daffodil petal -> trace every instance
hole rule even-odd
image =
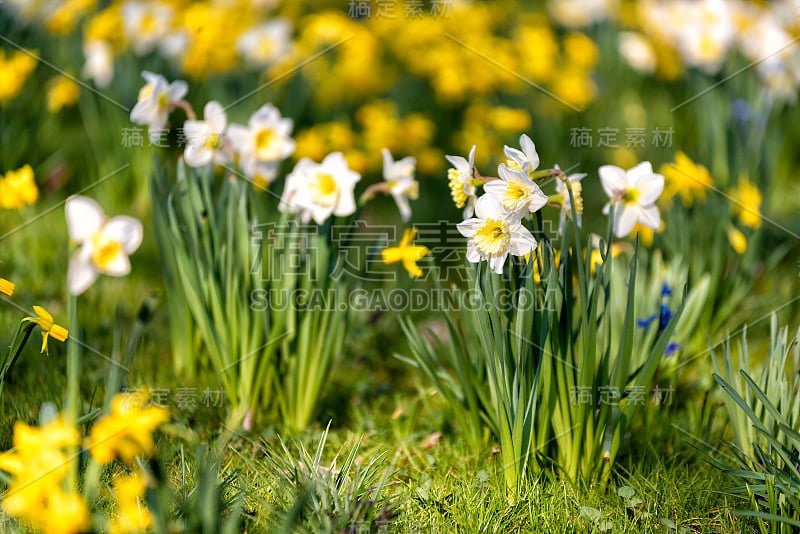
[[[626,173],[622,168],[611,165],[604,165],[597,169],[601,180],[601,184],[606,195],[612,198],[621,190],[625,190],[627,186]]]
[[[118,242],[122,245],[122,250],[128,255],[133,253],[141,244],[143,237],[143,230],[141,222],[132,217],[126,216],[115,216],[107,222],[102,231],[102,238]]]
[[[85,196],[73,196],[67,199],[65,206],[65,210],[68,233],[71,240],[77,243],[82,243],[102,228],[105,218],[103,210],[97,202]]]
[[[664,188],[664,177],[660,174],[652,174],[648,176],[640,179],[637,185],[639,196],[638,200],[639,204],[645,206],[654,204],[662,193]]]
[[[85,292],[96,280],[98,273],[91,261],[91,249],[89,243],[87,243],[76,252],[71,259],[68,267],[67,280],[68,291],[73,295],[79,295]]]
[[[615,232],[618,237],[627,237],[632,231],[639,219],[640,207],[637,205],[628,205],[620,203],[617,207],[615,226]]]

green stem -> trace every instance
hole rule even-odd
[[[68,425],[77,427],[77,421],[80,409],[79,401],[81,363],[81,346],[75,341],[79,336],[79,325],[77,313],[77,299],[75,295],[69,294],[67,299],[69,334],[67,349],[67,389],[64,413]],[[77,446],[70,451],[71,463],[68,478],[68,488],[77,489],[78,473]]]

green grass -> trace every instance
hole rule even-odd
[[[732,485],[730,480],[707,462],[668,421],[678,420],[666,410],[643,429],[633,429],[623,445],[623,453],[635,450],[636,456],[622,455],[607,488],[573,486],[553,475],[526,482],[519,503],[510,507],[506,497],[499,456],[491,447],[473,454],[448,426],[443,403],[432,392],[416,387],[416,378],[396,362],[384,362],[394,369],[391,388],[372,386],[387,380],[385,368],[378,359],[381,344],[363,334],[350,341],[364,347],[360,358],[342,361],[336,376],[350,379],[327,389],[322,412],[334,416],[322,463],[329,466],[338,452],[340,466],[342,459],[360,439],[356,466],[380,457],[381,470],[396,462],[382,494],[392,509],[388,532],[600,532],[599,527],[581,517],[581,507],[591,507],[602,512],[602,521],[610,521],[616,532],[666,532],[666,524],[688,529],[680,532],[748,532],[754,523],[733,515],[732,510],[747,503],[734,501],[722,491]],[[245,491],[244,514],[247,532],[269,532],[286,523],[287,502],[276,489],[286,480],[266,459],[282,450],[276,430],[269,428],[247,433],[238,432],[224,450],[220,478],[235,475],[230,491]],[[4,393],[0,441],[3,451],[11,446],[11,428],[16,418],[35,422],[42,402],[60,402],[64,386],[64,350],[52,350],[49,359],[37,353],[34,345],[28,347]],[[173,421],[160,436],[157,451],[168,467],[172,491],[177,495],[191,492],[197,476],[193,453],[198,441],[211,442],[220,432],[225,408],[207,408],[199,402],[195,410],[173,408]],[[139,353],[142,358],[132,370],[130,384],[145,384],[173,390],[182,385],[167,363],[169,355],[158,314]],[[94,359],[87,366],[82,382],[82,399],[101,402],[103,392],[91,390],[107,370]],[[294,437],[281,436],[291,452],[301,444],[313,453],[325,427],[320,420],[314,428]],[[618,487],[631,486],[642,503],[630,508],[617,493]],[[309,515],[294,531],[318,531]],[[194,385],[214,384],[214,376],[201,374]],[[438,441],[431,436],[444,429],[444,433]],[[650,433],[647,428],[661,428],[659,433]],[[389,335],[385,331],[374,336],[383,338]]]

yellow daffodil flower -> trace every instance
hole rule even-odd
[[[736,189],[729,191],[729,195],[732,201],[734,211],[738,216],[742,224],[751,228],[756,229],[761,226],[762,217],[760,212],[760,208],[763,198],[759,189],[749,181],[748,176],[744,174],[739,178],[739,183]]]
[[[111,413],[98,421],[92,429],[89,448],[92,455],[100,464],[105,465],[118,458],[130,465],[137,456],[153,454],[155,447],[152,434],[158,426],[169,419],[169,411],[164,408],[155,406],[143,407],[148,397],[147,393],[136,397],[135,401],[126,395],[118,394],[111,401]]]
[[[46,513],[41,516],[42,525],[41,530],[49,534],[75,534],[89,530],[91,526],[91,518],[87,504],[82,494],[71,492],[65,492],[57,489],[49,495]]]
[[[77,445],[80,439],[79,433],[61,417],[57,417],[42,427],[32,427],[20,421],[15,423],[13,440],[14,450],[0,454],[0,468],[11,475],[11,482],[3,497],[2,507],[6,513],[29,523],[33,528],[49,533],[71,534],[88,530],[90,526],[90,517],[87,504],[80,494],[63,492],[61,486],[69,470],[70,459],[63,449]]]
[[[384,263],[389,264],[398,262],[402,262],[404,267],[412,277],[418,277],[422,275],[422,271],[419,267],[416,262],[428,254],[429,248],[422,246],[416,246],[412,245],[413,240],[417,232],[415,229],[406,229],[400,243],[397,247],[391,247],[387,248],[382,251],[382,256]]]
[[[60,325],[54,323],[52,315],[43,308],[35,305],[33,308],[38,317],[30,317],[23,319],[23,321],[32,322],[36,324],[40,327],[43,339],[41,352],[49,354],[48,345],[48,340],[50,336],[58,341],[63,342],[68,338],[68,330]]]
[[[695,198],[705,203],[706,197],[705,191],[712,186],[712,179],[707,168],[702,165],[694,163],[684,152],[680,151],[676,154],[674,163],[662,165],[660,172],[665,177],[664,196],[665,200],[669,200],[679,194],[685,207],[692,207]]]
[[[36,66],[37,62],[37,58],[29,53],[20,51],[12,53],[7,58],[4,50],[0,50],[0,103],[11,100],[17,96],[20,92],[24,83]]]
[[[590,271],[592,275],[596,274],[598,268],[602,266],[604,262],[601,251],[598,249],[593,249],[591,253],[590,262]],[[609,253],[612,259],[617,257],[623,253],[623,252],[630,251],[630,245],[621,243],[612,243]]]
[[[15,289],[15,284],[5,279],[0,278],[0,293],[6,296],[11,297]]]
[[[74,105],[77,101],[80,93],[80,89],[77,83],[71,79],[65,76],[59,76],[52,79],[47,92],[47,106],[49,111],[54,113],[60,111],[62,108]]]
[[[117,478],[113,484],[114,492],[119,508],[119,514],[117,518],[112,524],[110,530],[111,534],[122,534],[143,532],[150,530],[152,523],[152,515],[143,502],[147,487],[147,481],[144,474],[135,471],[132,475]]]
[[[741,231],[734,227],[730,227],[727,234],[729,241],[731,245],[738,254],[741,255],[746,251],[747,245],[747,240],[745,236]]]
[[[39,192],[34,179],[34,174],[30,165],[26,165],[15,171],[8,171],[4,178],[0,179],[0,208],[5,209],[21,209],[26,205],[31,205],[35,204],[39,196]]]

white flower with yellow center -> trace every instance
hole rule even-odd
[[[476,217],[468,219],[457,225],[459,232],[468,239],[467,248],[467,260],[473,263],[488,261],[490,268],[498,274],[502,274],[504,264],[508,255],[519,256],[524,256],[534,251],[537,245],[535,238],[521,222],[519,215],[506,210],[495,195],[485,194],[476,203]]]
[[[467,159],[460,156],[446,156],[446,159],[454,166],[448,170],[448,181],[452,199],[457,208],[464,208],[463,215],[465,219],[473,215],[476,198],[476,188],[473,182],[474,164],[474,159],[476,147],[474,144]]]
[[[559,179],[556,183],[556,193],[561,195],[561,204],[559,232],[563,234],[565,224],[567,218],[572,218],[572,203],[570,197],[569,189],[564,181]],[[585,173],[568,175],[566,178],[570,185],[575,203],[575,210],[577,217],[577,223],[580,228],[582,221],[583,205],[581,180],[587,176]]]
[[[276,171],[276,164],[290,156],[295,151],[295,141],[288,136],[293,128],[293,121],[288,118],[282,118],[277,108],[270,104],[266,104],[254,113],[249,120],[248,125],[231,124],[228,128],[226,138],[234,150],[240,155],[239,166],[250,177],[260,176],[269,177],[267,181],[271,181]]]
[[[540,161],[535,145],[529,136],[523,134],[520,138],[520,146],[522,151],[508,146],[504,146],[504,151],[507,158],[505,165],[512,170],[522,171],[527,177],[531,177],[532,173],[538,168]]]
[[[604,207],[603,213],[608,215],[611,203],[616,205],[615,211],[614,230],[617,237],[625,237],[632,232],[637,223],[657,231],[660,226],[660,214],[654,203],[662,193],[664,186],[664,175],[654,173],[650,162],[643,162],[626,171],[613,165],[606,165],[599,168],[599,173],[603,189],[610,198],[610,202]]]
[[[537,184],[530,180],[524,171],[512,169],[501,164],[498,169],[500,179],[487,182],[484,186],[486,193],[495,197],[499,200],[506,211],[513,212],[522,217],[527,217],[539,210],[548,203],[548,198],[541,190]]]
[[[184,153],[184,158],[187,164],[193,167],[199,167],[207,165],[212,162],[222,163],[226,160],[222,151],[223,137],[227,124],[227,117],[221,104],[216,101],[209,101],[204,108],[204,120],[186,120],[183,129],[187,144]]]
[[[286,19],[276,18],[256,27],[249,29],[240,36],[236,44],[237,51],[248,63],[257,66],[264,66],[280,60],[287,56],[291,49],[291,36],[292,30],[291,25]]]
[[[93,80],[96,86],[100,88],[106,88],[112,80],[114,72],[113,53],[113,49],[111,45],[104,41],[96,40],[92,40],[85,43],[83,47],[83,52],[86,60],[83,70],[83,75],[88,78]]]
[[[173,10],[169,5],[157,2],[146,2],[130,1],[122,4],[121,15],[125,35],[136,55],[143,55],[151,52],[171,28],[173,16]]]
[[[127,275],[131,268],[128,256],[140,246],[143,235],[142,225],[137,219],[126,216],[116,216],[107,221],[102,209],[94,200],[81,196],[73,196],[68,199],[65,206],[67,227],[70,239],[80,246],[69,262],[67,282],[69,292],[74,295],[80,295],[90,287],[101,273],[117,277]]]
[[[726,0],[700,0],[696,2],[689,2],[687,10],[688,18],[679,21],[678,49],[686,63],[691,66],[699,68],[710,75],[718,72],[731,46],[734,42],[737,31],[732,7],[733,3]]]
[[[397,161],[394,161],[389,149],[384,148],[382,151],[383,159],[383,177],[386,182],[389,192],[397,204],[403,221],[409,221],[411,214],[409,199],[414,200],[418,198],[419,190],[419,184],[414,177],[416,159],[412,157],[407,157]]]
[[[176,81],[169,84],[163,76],[147,71],[143,71],[142,76],[148,82],[139,92],[137,103],[132,110],[130,117],[134,123],[148,126],[150,138],[155,140],[159,138],[167,123],[171,103],[182,99],[188,91],[188,85],[183,81]]]
[[[354,193],[355,184],[360,180],[360,174],[350,169],[342,153],[336,152],[330,154],[319,164],[307,158],[300,160],[291,173],[287,176],[286,185],[279,207],[280,211],[287,211],[291,213],[300,213],[302,222],[307,223],[312,219],[318,224],[322,224],[331,216],[347,216],[353,214],[356,208]]]

